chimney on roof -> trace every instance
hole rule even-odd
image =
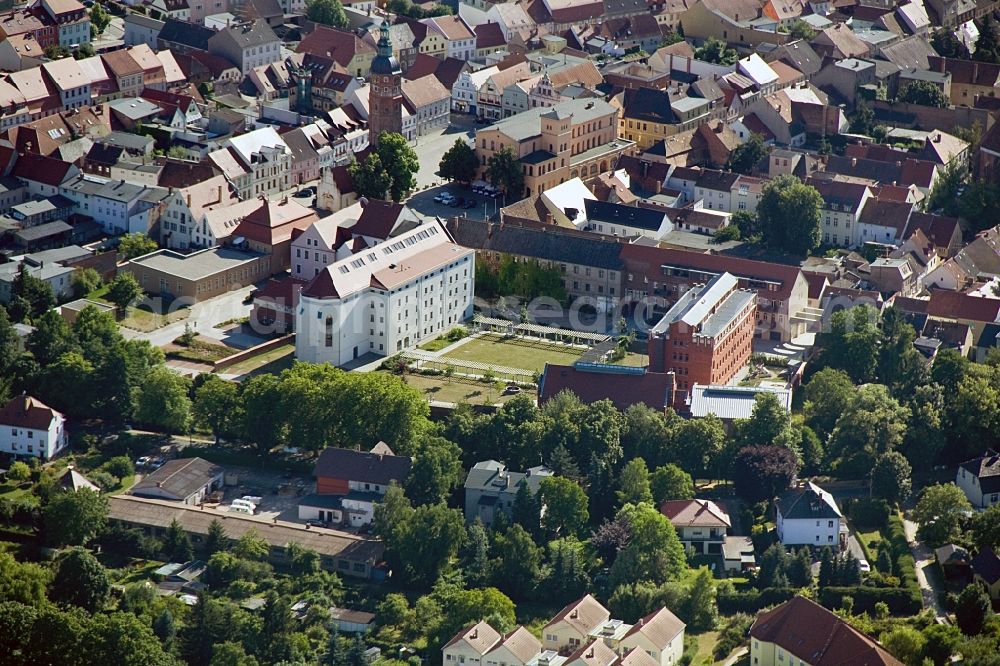
[[[478,638],[478,627],[474,628],[471,634],[470,635],[470,639],[475,640]]]

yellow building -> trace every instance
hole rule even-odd
[[[490,157],[503,148],[509,148],[520,161],[524,175],[525,191],[517,196],[539,194],[549,188],[576,177],[586,181],[613,167],[620,155],[633,153],[634,142],[617,138],[619,109],[601,99],[579,99],[561,103],[549,108],[535,108],[502,120],[488,128],[476,132],[475,148],[483,173]]]

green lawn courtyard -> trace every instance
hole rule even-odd
[[[418,390],[429,400],[435,401],[457,403],[466,403],[475,405],[494,404],[502,404],[513,398],[514,394],[505,395],[494,385],[464,377],[423,376],[409,373],[402,377],[404,382]],[[537,396],[534,390],[522,389],[521,393],[533,399]]]
[[[472,339],[458,346],[441,357],[441,363],[451,359],[458,361],[469,361],[529,370],[533,372],[541,372],[547,362],[555,364],[570,365],[579,360],[586,350],[580,347],[552,343],[541,339],[520,337],[506,338],[497,334],[487,334]],[[641,366],[646,365],[646,355],[630,353],[618,363],[622,365]]]
[[[442,359],[452,359],[490,364],[541,372],[546,362],[569,365],[576,361],[584,352],[584,348],[557,345],[535,338],[505,338],[499,335],[488,334],[470,340],[445,354]]]

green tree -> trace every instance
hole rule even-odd
[[[730,219],[730,226],[734,226],[739,229],[740,234],[740,238],[748,241],[758,242],[762,235],[762,231],[756,213],[748,210],[737,210]]]
[[[579,485],[570,479],[558,476],[543,477],[539,489],[539,498],[544,510],[542,521],[544,527],[550,534],[562,536],[576,535],[583,529],[589,518],[587,495]]]
[[[786,573],[790,585],[799,588],[811,586],[813,581],[812,570],[812,560],[808,548],[802,548],[797,551],[795,555],[789,558]]]
[[[474,150],[466,140],[460,138],[447,150],[441,158],[437,175],[449,181],[470,182],[479,168],[479,162]]]
[[[969,584],[958,597],[955,609],[956,622],[962,633],[968,636],[975,636],[981,634],[985,627],[987,619],[992,613],[990,598],[984,589],[979,584]]]
[[[213,519],[209,525],[204,547],[207,555],[210,556],[215,553],[228,549],[229,540],[228,536],[221,522],[217,519]]]
[[[698,568],[687,592],[682,611],[688,625],[695,630],[708,631],[714,628],[718,619],[717,596],[717,590],[715,580],[708,567],[703,566]]]
[[[488,158],[485,175],[491,184],[512,197],[518,199],[523,196],[524,186],[524,176],[521,164],[513,152],[509,147],[504,146]]]
[[[540,523],[540,508],[538,499],[531,490],[529,484],[523,479],[519,484],[511,510],[511,516],[514,523],[519,525],[533,535],[539,533]]]
[[[853,400],[838,420],[831,437],[829,455],[839,461],[842,469],[863,473],[873,469],[875,462],[881,455],[895,450],[902,442],[910,415],[909,409],[890,396],[885,386],[878,384],[869,384],[859,388]]]
[[[118,274],[113,281],[109,284],[109,288],[107,298],[117,306],[120,311],[124,313],[136,302],[141,298],[144,292],[141,286],[133,275],[127,272],[123,272]]]
[[[710,37],[699,47],[695,49],[695,58],[702,61],[714,64],[723,65],[732,65],[736,63],[739,57],[736,50],[729,47],[727,43],[721,40]]]
[[[156,636],[161,642],[165,648],[170,649],[173,645],[174,640],[176,636],[176,626],[173,615],[169,609],[164,609],[155,619],[153,625],[153,631]]]
[[[900,102],[941,108],[949,106],[949,101],[946,95],[934,84],[928,81],[915,81],[906,85],[900,92],[898,98]]]
[[[75,271],[71,281],[74,297],[81,298],[100,287],[102,280],[100,274],[92,268],[83,268]]]
[[[120,238],[118,249],[119,261],[126,261],[156,251],[158,248],[157,242],[144,233],[127,233]]]
[[[909,495],[911,488],[911,466],[905,457],[899,452],[892,451],[879,457],[871,473],[872,492],[876,497],[880,497],[892,503],[902,502]]]
[[[911,627],[902,626],[885,633],[880,636],[880,641],[886,649],[904,664],[917,664],[921,662],[926,640],[922,633]]]
[[[397,133],[384,133],[379,139],[376,151],[390,178],[389,192],[393,201],[401,201],[411,192],[416,185],[415,175],[419,169],[419,162],[417,154],[409,145],[405,137]]]
[[[620,476],[617,494],[619,503],[624,504],[652,503],[653,497],[651,490],[649,471],[645,461],[641,458],[634,458],[626,464]]]
[[[821,211],[824,200],[815,188],[802,182],[793,175],[781,175],[765,183],[757,208],[757,216],[763,232],[763,240],[772,248],[798,255],[804,255],[819,246],[821,239]]]
[[[658,584],[678,579],[686,568],[684,551],[673,525],[659,510],[647,504],[632,505],[624,505],[617,516],[629,525],[631,536],[627,545],[619,554],[611,568],[611,578],[614,585],[646,581]]]
[[[752,132],[746,141],[738,145],[731,153],[727,165],[727,169],[743,174],[750,174],[760,161],[767,157],[769,149],[765,144],[762,136]]]
[[[288,600],[284,597],[273,591],[268,594],[262,614],[262,626],[259,636],[260,640],[256,650],[257,656],[267,664],[274,664],[288,660],[292,655],[292,645],[290,639],[295,623]]]
[[[694,498],[694,486],[692,476],[676,465],[669,463],[658,468],[652,473],[650,481],[651,490],[654,502],[657,506],[668,500],[686,500]]]
[[[835,312],[831,317],[829,329],[818,335],[818,341],[823,349],[820,360],[823,365],[845,371],[855,383],[863,383],[875,381],[878,365],[881,334],[878,328],[879,314],[872,305],[861,305]]]
[[[91,42],[85,42],[78,46],[73,53],[73,57],[78,60],[92,57],[96,55],[96,52]]]
[[[11,303],[12,307],[15,301],[22,303],[23,312],[11,313],[11,319],[18,322],[28,319],[34,320],[53,308],[56,304],[56,297],[50,283],[36,277],[22,264],[13,281],[11,292],[12,299]]]
[[[192,415],[196,423],[209,427],[218,442],[220,435],[226,434],[234,430],[236,422],[239,418],[239,389],[236,383],[223,380],[217,376],[212,375],[195,390],[192,408]]]
[[[866,135],[871,135],[875,126],[875,115],[869,103],[863,97],[859,97],[854,114],[850,121],[850,129],[852,133]]]
[[[466,580],[470,587],[481,587],[487,584],[491,580],[493,564],[489,557],[490,545],[489,535],[481,520],[477,519],[468,529],[467,534],[463,571]]]
[[[259,666],[258,660],[252,655],[247,654],[243,645],[237,642],[231,641],[227,641],[213,645],[211,661],[208,666]]]
[[[961,639],[960,631],[956,627],[949,625],[932,624],[923,630],[926,641],[924,651],[925,658],[929,659],[937,666],[942,666],[949,662]]]
[[[412,467],[405,481],[405,489],[407,496],[416,504],[431,504],[445,501],[462,480],[461,451],[457,445],[441,437],[426,437],[420,444]]]
[[[50,500],[43,513],[45,531],[48,542],[56,546],[83,545],[102,532],[106,524],[108,512],[108,502],[107,498],[89,489],[83,489],[75,492],[58,492]]]
[[[283,435],[283,419],[285,415],[282,405],[285,395],[282,389],[282,381],[271,373],[251,377],[241,384],[240,399],[244,407],[242,428],[245,438],[256,444],[259,453],[266,454],[278,444]]]
[[[798,472],[799,466],[796,454],[786,447],[769,445],[771,446],[750,446],[740,449],[733,464],[735,491],[740,497],[751,503],[773,499],[789,487]]]
[[[976,42],[974,51],[972,55],[972,59],[983,62],[996,63],[1000,63],[1000,36],[996,25],[991,16],[987,15],[980,20],[978,25],[979,35]]]
[[[959,160],[943,166],[925,203],[925,210],[932,212],[939,212],[952,217],[957,217],[960,213],[960,196],[968,176],[965,166]]]
[[[161,366],[152,370],[139,390],[136,403],[137,407],[135,417],[142,423],[174,433],[187,433],[191,420],[191,401],[189,395],[190,380]]]
[[[248,560],[262,562],[268,558],[270,551],[270,547],[267,541],[258,533],[256,529],[252,529],[244,534],[232,545],[231,551],[236,557]]]
[[[109,14],[100,3],[94,3],[90,10],[90,19],[91,25],[98,34],[102,34],[111,22],[111,17]]]
[[[6,478],[8,481],[12,481],[16,484],[22,483],[30,478],[31,470],[25,462],[21,461],[15,461],[10,466],[9,470],[7,471]]]
[[[913,511],[913,520],[919,524],[918,537],[933,549],[952,541],[958,537],[962,517],[971,510],[971,506],[963,491],[952,483],[931,485],[924,489]]]
[[[19,562],[10,554],[6,552],[0,552],[0,608],[8,602],[38,607],[44,604],[46,596],[46,589],[52,579],[52,572],[47,568],[34,563],[24,562]],[[0,638],[0,658],[3,654],[3,640]]]
[[[93,614],[103,608],[109,598],[111,587],[111,582],[107,572],[92,554],[81,548],[73,548],[60,557],[56,568],[56,572],[50,592],[53,601],[78,606]]]
[[[371,152],[362,162],[352,161],[348,166],[348,172],[352,179],[359,194],[370,199],[385,200],[392,185],[392,179],[382,162],[378,152]]]
[[[497,587],[514,599],[524,599],[532,592],[540,576],[542,551],[534,542],[530,534],[519,525],[515,524],[504,534],[496,536],[496,551],[500,556],[493,569],[493,574]]]
[[[768,392],[756,394],[753,408],[749,419],[737,421],[736,425],[737,439],[741,446],[761,446],[787,442],[791,425],[790,416],[775,394]]]
[[[969,60],[971,57],[969,50],[963,42],[957,38],[956,34],[950,30],[945,28],[940,28],[933,32],[931,40],[931,44],[935,51],[943,57]]]
[[[710,414],[705,418],[686,420],[679,425],[675,436],[677,442],[683,442],[683,447],[680,453],[681,466],[693,476],[701,474],[706,475],[712,472],[713,462],[717,472],[723,467],[729,468],[722,463],[721,457],[727,437],[722,421],[715,416]]]
[[[345,28],[348,24],[348,20],[342,4],[339,0],[308,0],[306,7],[306,16],[309,20],[319,24],[340,28]]]
[[[183,529],[178,521],[175,518],[168,527],[164,535],[163,544],[164,551],[171,560],[175,562],[188,562],[192,557],[193,551],[189,535]]]

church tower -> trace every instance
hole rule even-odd
[[[399,63],[393,55],[388,23],[383,20],[380,30],[380,38],[378,42],[378,53],[372,62],[370,73],[369,110],[369,142],[372,147],[377,146],[379,135],[383,132],[393,132],[402,134],[402,114],[401,69]]]

